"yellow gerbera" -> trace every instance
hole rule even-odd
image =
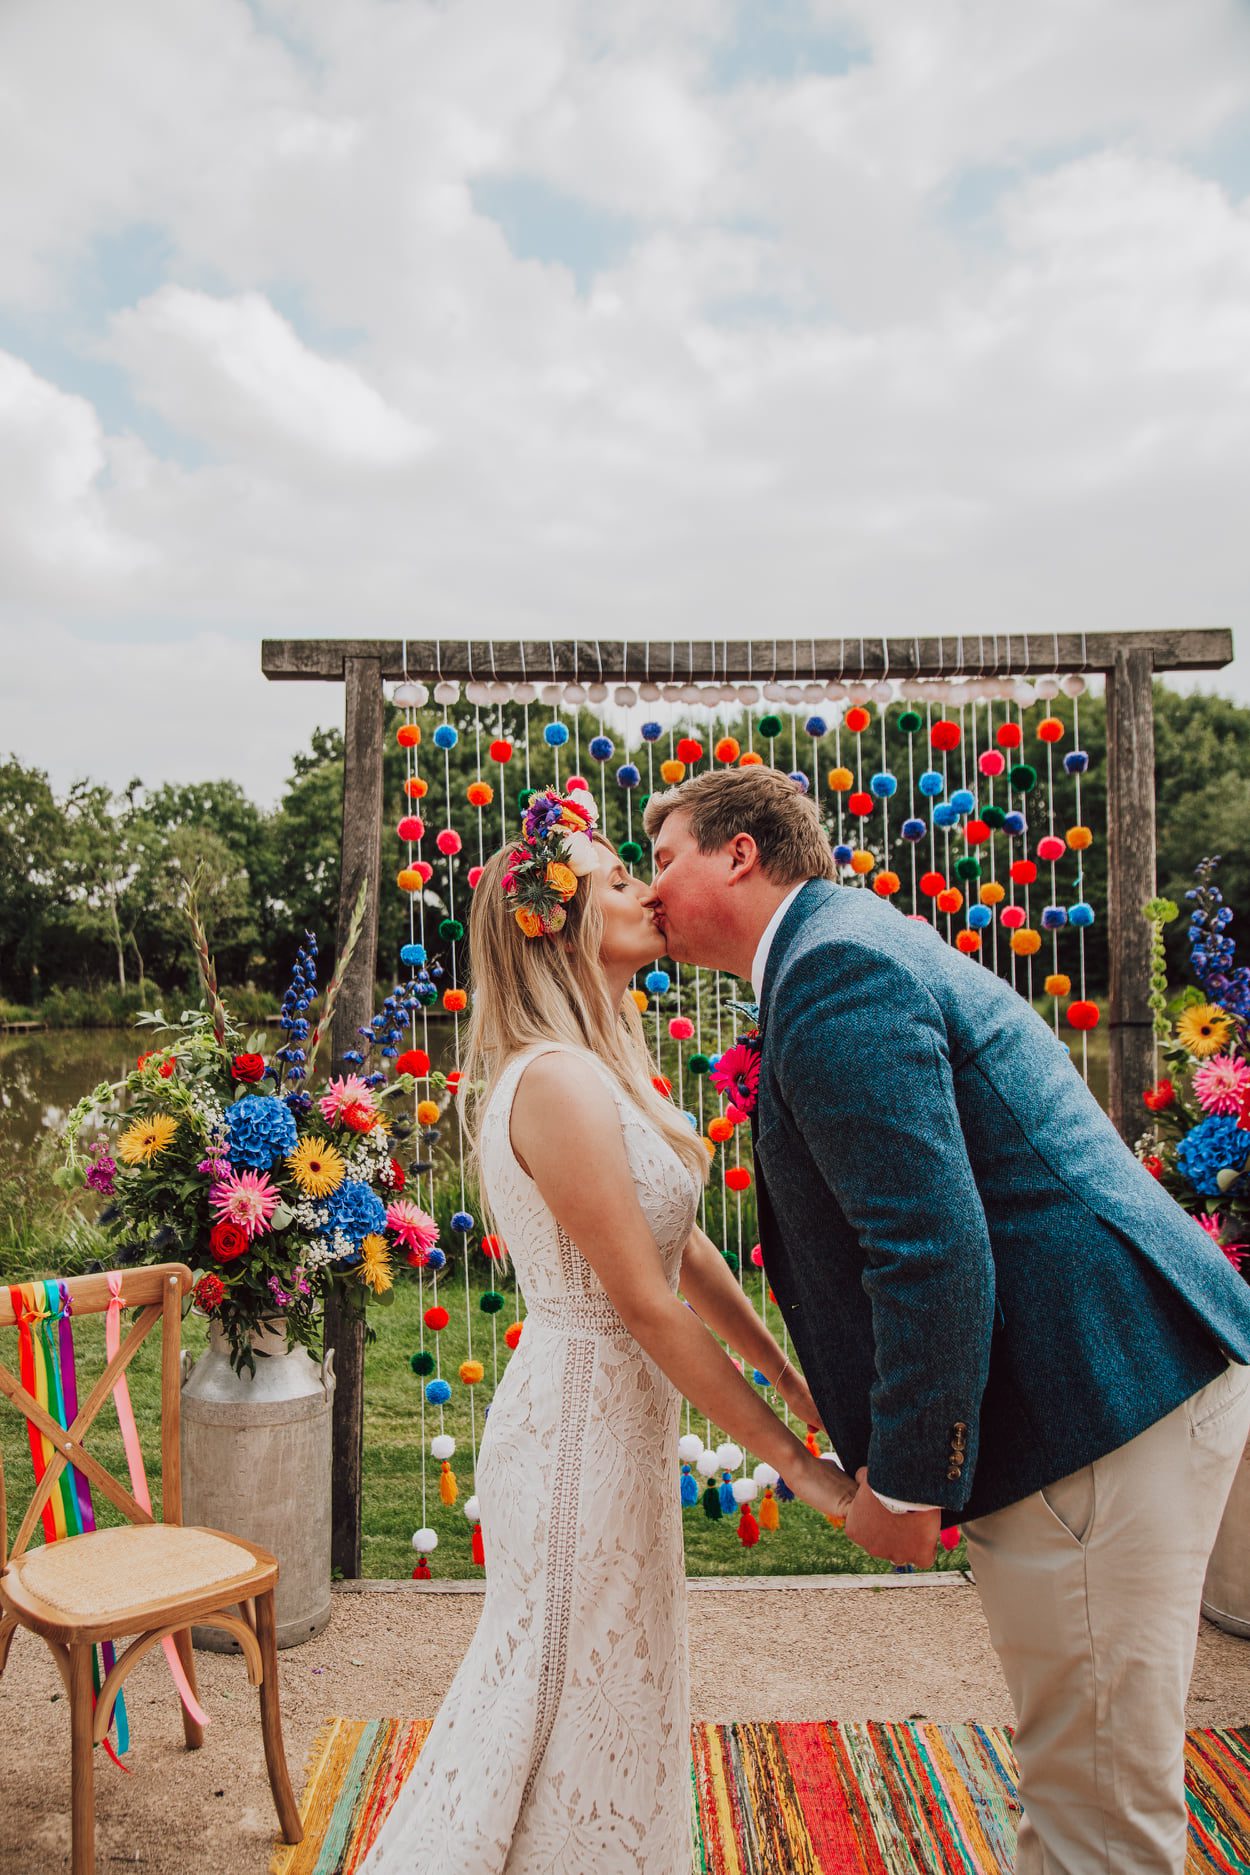
[[[285,1162],[303,1194],[316,1199],[324,1198],[334,1192],[342,1182],[346,1171],[346,1162],[336,1147],[327,1141],[312,1137],[303,1139]]]
[[[388,1243],[380,1234],[372,1233],[365,1236],[361,1243],[361,1269],[362,1279],[375,1294],[381,1294],[393,1287]]]
[[[170,1115],[158,1113],[132,1123],[120,1137],[117,1146],[117,1157],[128,1164],[149,1163],[170,1145],[178,1129],[178,1121]]]
[[[1181,1012],[1176,1025],[1177,1037],[1192,1057],[1201,1059],[1219,1052],[1228,1042],[1232,1027],[1231,1019],[1221,1007],[1212,1003],[1190,1006]]]

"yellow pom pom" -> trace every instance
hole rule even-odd
[[[978,896],[981,904],[992,907],[1001,903],[1005,897],[1005,889],[1001,884],[991,881],[980,885]]]
[[[1046,976],[1044,988],[1047,994],[1059,998],[1067,997],[1071,990],[1071,980],[1068,975],[1061,973],[1053,973]]]
[[[1066,836],[1067,843],[1070,849],[1082,851],[1087,849],[1092,845],[1093,835],[1091,829],[1082,825],[1078,825],[1069,829]]]
[[[864,875],[871,871],[875,862],[871,852],[864,849],[857,849],[852,853],[851,866],[852,871],[860,875]]]
[[[416,869],[403,868],[397,873],[397,886],[404,892],[415,892],[420,890],[422,885],[422,876]]]
[[[1031,956],[1040,950],[1042,941],[1040,933],[1032,928],[1024,927],[1012,933],[1010,941],[1012,951],[1019,956]]]
[[[685,764],[675,759],[667,759],[661,763],[661,776],[665,783],[672,785],[679,783],[685,775]]]
[[[779,1528],[779,1512],[777,1502],[771,1487],[766,1487],[757,1520],[762,1530],[775,1531]]]
[[[835,792],[843,793],[849,791],[853,786],[854,778],[851,770],[843,766],[838,766],[828,771],[827,780],[829,788]]]
[[[430,1100],[423,1100],[418,1103],[416,1111],[416,1118],[419,1125],[424,1126],[431,1126],[436,1124],[440,1115],[440,1111],[436,1103]]]
[[[466,1360],[461,1363],[458,1371],[461,1382],[467,1386],[473,1386],[483,1381],[485,1369],[482,1363],[475,1360]]]
[[[633,988],[628,992],[639,1012],[644,1014],[647,1009],[649,1000],[646,993],[642,990],[637,988]]]

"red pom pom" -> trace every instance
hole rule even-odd
[[[578,789],[593,793],[587,780],[580,775],[571,775],[566,782],[564,790],[568,793]]]
[[[476,889],[482,875],[484,868],[479,865],[470,868],[467,877],[468,886],[471,890]]]
[[[472,1560],[478,1567],[484,1567],[485,1561],[483,1539],[480,1524],[476,1524],[473,1529],[471,1543]]]
[[[946,888],[946,877],[939,871],[926,871],[919,881],[921,893],[930,898],[934,898]]]
[[[424,1050],[415,1048],[402,1051],[396,1062],[396,1072],[402,1074],[410,1074],[416,1078],[424,1078],[430,1072],[430,1058]]]
[[[1016,905],[1008,905],[1003,907],[999,917],[1003,927],[1009,930],[1015,930],[1023,928],[1026,918],[1024,907]]]
[[[416,872],[423,884],[428,884],[433,876],[433,868],[430,862],[418,859],[413,864],[411,870]]]
[[[1022,732],[1020,726],[1016,723],[1011,721],[1002,723],[996,733],[996,740],[1003,749],[1014,749],[1020,746],[1022,739]]]
[[[1045,862],[1055,862],[1063,858],[1066,851],[1065,841],[1057,836],[1047,835],[1038,842],[1037,849],[1038,857]],[[1036,868],[1033,875],[1036,876]]]
[[[491,742],[489,750],[490,759],[502,765],[512,760],[513,746],[507,739],[496,739]]]
[[[955,940],[957,949],[962,953],[968,955],[974,954],[981,949],[981,936],[976,930],[966,929],[958,932]]]
[[[431,1573],[428,1563],[423,1556],[412,1572],[412,1580],[431,1580]]]
[[[683,737],[676,744],[676,755],[678,759],[688,764],[695,764],[702,759],[704,752],[703,745],[693,737]]]
[[[669,1034],[672,1039],[680,1041],[692,1039],[694,1032],[694,1025],[688,1018],[679,1016],[671,1019],[669,1023]]]
[[[725,1183],[728,1189],[736,1193],[745,1192],[750,1186],[752,1181],[750,1172],[745,1167],[734,1166],[727,1169],[725,1173]]]
[[[1091,1031],[1099,1024],[1100,1013],[1096,1004],[1091,1001],[1075,1000],[1069,1004],[1066,1013],[1066,1019],[1073,1028],[1079,1031]]]
[[[956,1548],[960,1540],[960,1531],[957,1526],[942,1530],[939,1534],[939,1540],[943,1549],[948,1552]]]
[[[505,1331],[504,1337],[507,1347],[511,1350],[515,1350],[521,1338],[523,1323],[513,1321]]]
[[[1034,862],[1027,860],[1018,860],[1011,863],[1009,870],[1011,880],[1018,884],[1031,884],[1035,882],[1037,877],[1037,868]]]
[[[661,1095],[666,1098],[671,1098],[672,1088],[671,1082],[661,1075],[652,1076],[652,1084]]]
[[[506,1253],[506,1246],[497,1235],[490,1234],[483,1237],[482,1242],[482,1248],[485,1255],[489,1260],[501,1261]]]
[[[424,1318],[425,1325],[434,1332],[439,1332],[447,1326],[450,1318],[447,1310],[440,1305],[433,1305],[425,1311]]]
[[[979,819],[973,818],[966,823],[965,832],[968,845],[973,846],[985,843],[991,837],[991,830],[987,823]]]
[[[939,719],[930,729],[930,741],[932,746],[939,751],[950,751],[957,747],[961,739],[961,731],[958,723],[949,719]]]
[[[853,734],[860,734],[867,729],[871,719],[869,711],[861,705],[855,705],[848,709],[844,719],[846,728]]]
[[[890,870],[882,870],[873,880],[873,889],[880,896],[888,898],[898,893],[901,888],[901,881],[897,873]]]
[[[744,1504],[738,1525],[738,1536],[745,1547],[751,1547],[760,1541],[760,1530],[756,1519],[750,1509],[749,1505]]]
[[[848,801],[848,811],[854,816],[862,819],[868,817],[874,810],[874,797],[868,791],[855,791],[850,794]]]
[[[460,835],[453,828],[444,828],[437,834],[436,843],[439,852],[445,856],[453,856],[461,852],[462,844]]]
[[[964,901],[962,892],[957,888],[947,888],[937,894],[936,904],[939,911],[946,914],[953,915],[961,909]]]
[[[399,839],[406,842],[416,842],[421,840],[425,830],[423,821],[418,816],[405,816],[399,821],[396,831]]]

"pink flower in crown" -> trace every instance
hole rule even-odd
[[[341,1119],[345,1109],[355,1106],[370,1112],[375,1111],[373,1091],[361,1076],[349,1075],[332,1079],[327,1083],[327,1090],[318,1103],[322,1115],[331,1125]]]
[[[1206,1112],[1224,1115],[1235,1115],[1240,1111],[1242,1103],[1250,1093],[1250,1066],[1230,1054],[1222,1053],[1210,1057],[1196,1068],[1193,1077],[1193,1094]]]
[[[758,1097],[761,1043],[757,1034],[738,1038],[721,1056],[711,1071],[710,1078],[721,1094],[730,1100],[741,1113],[749,1115],[754,1111]]]
[[[397,1198],[388,1206],[386,1216],[387,1226],[400,1246],[415,1255],[423,1264],[437,1238],[438,1228],[434,1219],[409,1200]]]
[[[268,1230],[270,1219],[279,1202],[279,1192],[270,1182],[268,1175],[249,1170],[232,1172],[210,1188],[210,1203],[218,1220],[229,1220],[244,1230],[249,1238]]]

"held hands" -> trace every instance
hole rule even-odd
[[[827,1517],[847,1518],[857,1496],[857,1486],[841,1468],[829,1460],[815,1458],[804,1447],[801,1460],[787,1471],[786,1482],[798,1497]]]
[[[856,1475],[859,1488],[847,1516],[845,1530],[846,1536],[870,1554],[897,1564],[911,1564],[920,1568],[929,1568],[933,1563],[942,1521],[942,1512],[938,1509],[897,1514],[887,1509],[876,1496],[868,1482],[867,1467],[861,1467]]]

